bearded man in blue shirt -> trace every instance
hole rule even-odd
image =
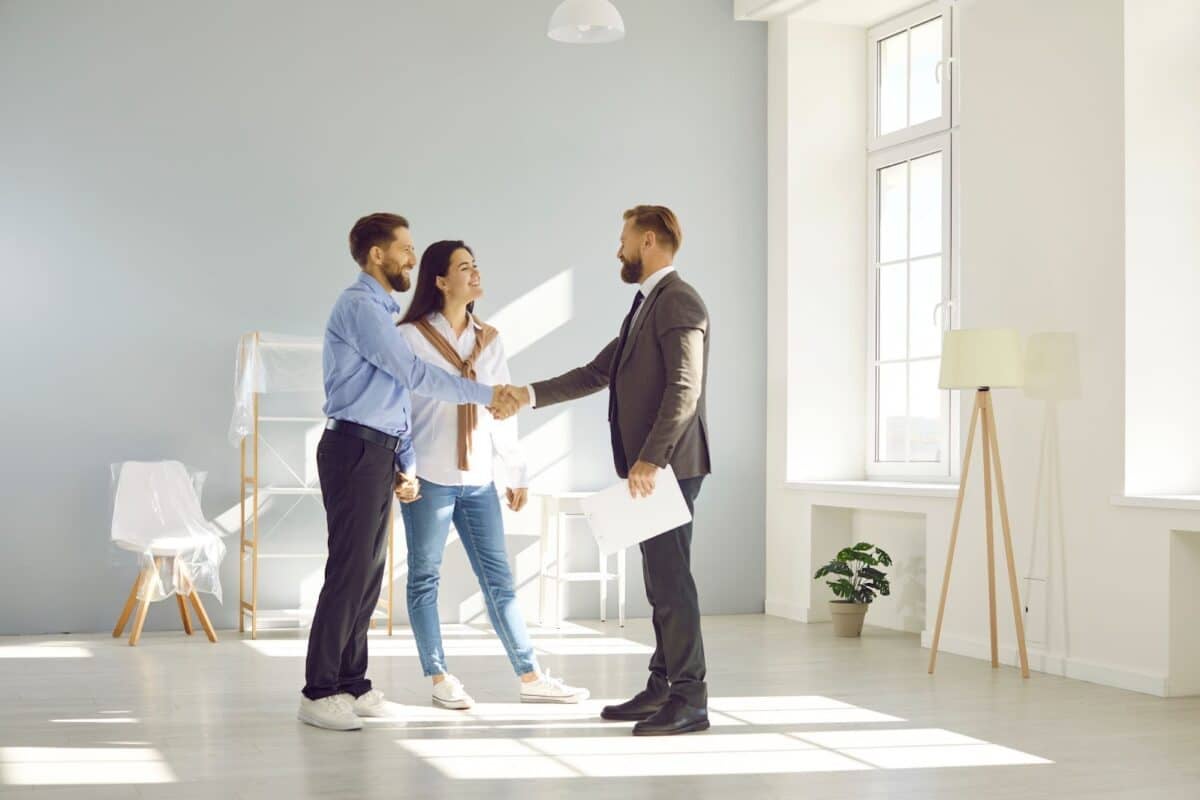
[[[384,570],[392,494],[402,502],[413,502],[419,495],[411,427],[411,392],[456,404],[486,404],[498,418],[509,416],[518,409],[503,387],[491,387],[453,375],[418,359],[394,325],[400,308],[390,292],[407,292],[416,258],[408,221],[397,214],[377,213],[358,219],[349,235],[350,252],[362,271],[355,282],[339,296],[328,319],[323,346],[326,429],[317,448],[317,464],[328,529],[328,553],[324,581],[311,626],[306,664],[306,680],[298,716],[304,723],[331,730],[361,730],[363,717],[387,715],[382,695],[366,677],[368,623],[378,602]]]

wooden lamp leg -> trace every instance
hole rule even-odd
[[[975,403],[970,422],[966,448],[963,459],[961,474],[945,568],[943,581],[934,634],[931,644],[931,651],[928,672],[932,675],[935,668],[949,585],[964,499],[968,478],[969,468],[977,422],[980,416],[981,404],[981,393],[977,392]]]
[[[982,441],[985,499],[986,541],[986,560],[987,566],[991,664],[993,668],[999,668],[996,598],[994,525],[993,510],[994,506],[991,473],[991,428],[990,424],[991,412],[990,391],[980,391],[982,398],[981,420],[982,424]]]
[[[987,418],[991,431],[1001,517],[1006,560],[1009,577],[1010,589],[1019,654],[1022,678],[1030,678],[1028,659],[1012,543],[1010,524],[1004,487],[994,414],[989,413]]]

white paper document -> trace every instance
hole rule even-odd
[[[657,473],[655,491],[648,497],[633,498],[630,494],[627,481],[623,480],[606,489],[581,499],[580,504],[601,552],[607,554],[613,553],[685,524],[692,519],[672,467],[668,465]]]

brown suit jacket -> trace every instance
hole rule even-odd
[[[675,272],[664,277],[644,300],[640,312],[631,329],[618,362],[614,364],[620,337],[613,340],[589,363],[552,379],[533,384],[538,408],[589,395],[607,387],[616,395],[616,415],[609,420],[618,475],[626,479],[629,468],[639,459],[662,467],[671,464],[679,480],[710,474],[711,470],[706,413],[706,388],[709,347],[709,321],[707,309],[696,290]]]

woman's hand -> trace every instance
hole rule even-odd
[[[509,507],[515,512],[521,511],[527,503],[528,497],[528,488],[521,488],[513,489],[507,489],[507,498]]]
[[[400,503],[408,504],[420,499],[420,481],[414,476],[409,476],[403,473],[398,473],[396,478],[395,489],[395,494]]]

